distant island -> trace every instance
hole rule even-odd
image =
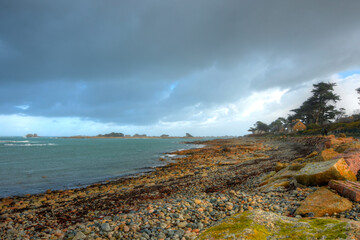
[[[26,134],[25,137],[28,138],[32,138],[37,137],[39,136],[35,133],[33,134]]]
[[[131,136],[132,135],[125,135],[124,133],[110,132],[112,133],[103,134],[99,134],[96,136],[79,136],[63,137],[66,138],[149,138],[153,139],[162,138],[194,138],[198,139],[201,138],[205,138],[203,137],[195,137],[192,135],[188,133],[185,134],[185,136],[171,136],[167,134],[163,134],[159,136],[148,136],[145,134],[135,134]]]

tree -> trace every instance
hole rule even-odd
[[[269,128],[271,132],[280,132],[286,123],[286,119],[281,117],[280,117],[274,121],[273,122],[269,124]]]
[[[261,132],[268,132],[270,128],[268,125],[260,121],[257,121],[255,124],[255,129]]]
[[[122,133],[110,132],[112,133],[110,133],[102,135],[100,134],[97,136],[102,137],[124,137],[124,134]]]
[[[248,131],[252,132],[254,135],[255,133],[268,132],[270,129],[270,127],[266,124],[260,121],[257,121],[254,125],[254,127],[250,127],[250,129]]]
[[[346,112],[345,108],[340,108],[336,115],[336,116],[335,120],[338,121],[346,116],[346,114],[345,116]]]
[[[252,127],[249,128],[251,129],[247,130],[253,133],[251,134],[255,134],[257,129]]]
[[[334,86],[336,86],[336,83],[327,83],[321,82],[317,84],[313,84],[313,90],[311,91],[313,95],[309,98],[297,109],[293,109],[294,115],[290,115],[289,118],[302,119],[305,124],[315,123],[321,125],[327,121],[334,119],[337,114],[339,114],[339,111],[335,109],[335,103],[340,100],[340,96],[334,93]]]

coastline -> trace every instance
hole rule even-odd
[[[103,176],[104,177],[97,177],[82,183],[74,184],[59,185],[53,184],[55,186],[47,186],[47,188],[42,187],[41,189],[33,188],[33,190],[27,191],[14,191],[10,193],[6,194],[8,192],[4,191],[0,194],[0,203],[3,198],[14,198],[27,196],[31,195],[40,195],[50,191],[62,191],[78,189],[83,189],[89,187],[93,185],[104,184],[109,182],[116,181],[126,178],[135,178],[144,174],[155,171],[157,168],[162,167],[166,165],[170,162],[176,161],[174,159],[182,157],[183,156],[172,154],[172,152],[176,152],[180,150],[195,149],[205,145],[195,144],[191,142],[181,142],[177,143],[175,147],[164,149],[170,152],[160,152],[165,150],[163,149],[158,152],[154,152],[151,164],[143,165],[136,164],[134,168],[130,168],[128,172],[122,171],[122,173]],[[49,178],[47,174],[40,178],[45,179]],[[147,156],[141,156],[135,159],[141,159]],[[179,141],[183,141],[180,138]],[[46,145],[46,143],[40,145]],[[12,141],[15,142],[20,142],[18,141]]]
[[[260,177],[273,170],[276,161],[289,162],[295,159],[303,157],[315,150],[323,143],[322,139],[307,143],[298,139],[291,141],[280,139],[252,138],[241,138],[237,139],[219,139],[207,141],[205,147],[174,152],[186,156],[164,166],[156,167],[154,171],[142,175],[89,186],[85,188],[61,191],[48,192],[43,194],[1,199],[0,212],[0,238],[20,238],[80,239],[84,238],[91,239],[193,239],[201,232],[228,216],[244,211],[258,208],[276,212],[286,215],[291,215],[293,210],[307,195],[316,190],[316,188],[295,189],[297,197],[292,197],[294,192],[287,193],[279,191],[269,194],[262,194],[255,190],[260,183]],[[283,204],[284,200],[288,201],[284,208]]]

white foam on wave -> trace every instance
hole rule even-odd
[[[27,141],[19,141],[5,140],[0,140],[0,143],[26,143],[30,142],[26,140]]]
[[[203,148],[207,146],[203,144],[196,144],[194,148]]]
[[[40,146],[55,146],[58,144],[50,143],[42,144],[34,143],[36,144],[30,143],[26,143],[28,144],[4,144],[4,146],[10,146],[21,147],[25,147]]]

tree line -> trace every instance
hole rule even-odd
[[[305,101],[301,105],[299,108],[293,109],[291,111],[287,118],[280,117],[273,121],[269,125],[261,121],[257,121],[248,131],[250,131],[254,133],[259,132],[259,133],[264,132],[279,132],[285,129],[285,127],[299,120],[304,124],[311,127],[318,126],[320,127],[335,120],[336,121],[341,119],[345,117],[345,108],[336,109],[336,103],[340,100],[340,96],[335,93],[334,90],[336,83],[329,83],[321,82],[317,84],[313,84],[313,88],[311,91],[312,95]],[[360,95],[360,91],[360,87],[354,90]],[[358,97],[360,105],[360,96]]]

